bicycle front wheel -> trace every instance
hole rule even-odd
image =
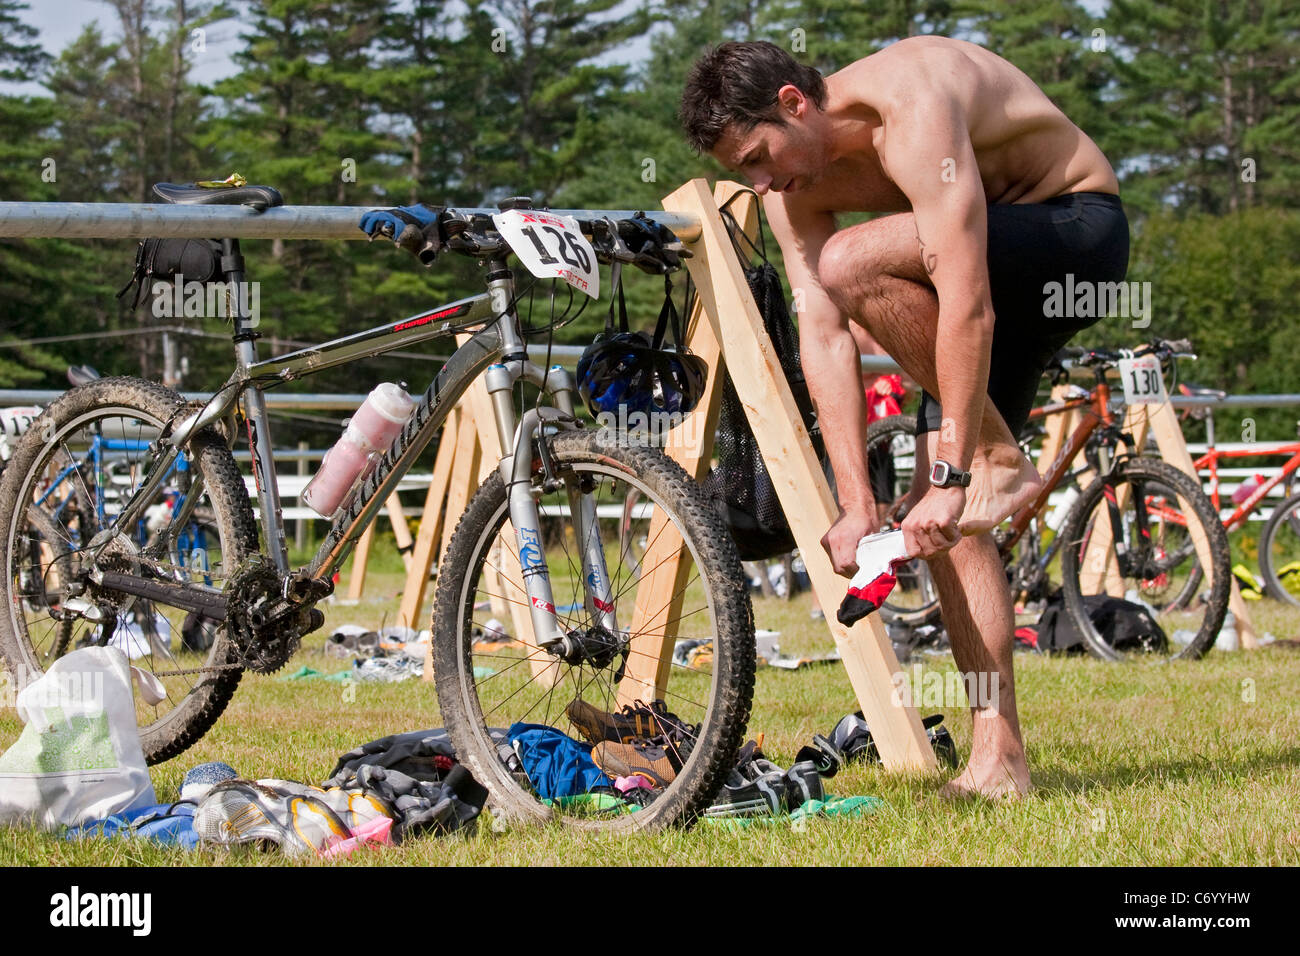
[[[1061,564],[1065,607],[1091,653],[1106,660],[1122,660],[1131,653],[1152,652],[1171,658],[1196,658],[1204,654],[1217,637],[1227,612],[1231,580],[1229,547],[1225,529],[1197,481],[1171,465],[1155,459],[1133,458],[1118,463],[1111,474],[1097,479],[1078,498],[1062,530]],[[1154,643],[1134,648],[1112,647],[1095,628],[1082,598],[1087,595],[1106,593],[1153,606],[1155,619],[1170,640],[1163,648]],[[1202,535],[1211,553],[1211,584],[1205,608],[1183,611],[1170,605],[1168,596],[1182,593],[1200,568],[1194,542]]]
[[[460,759],[490,792],[493,812],[516,823],[561,822],[582,829],[618,831],[649,830],[692,821],[704,810],[732,767],[750,712],[755,667],[754,620],[737,551],[708,500],[677,464],[655,449],[625,445],[604,433],[568,432],[550,442],[560,488],[544,488],[541,472],[532,476],[541,524],[528,568],[546,564],[561,630],[584,649],[562,656],[538,647],[532,635],[505,486],[496,472],[477,490],[457,528],[440,573],[434,619],[436,684],[442,715]],[[599,550],[604,552],[617,631],[601,626],[595,604],[608,604],[582,571],[585,545],[569,516],[586,494],[594,501]],[[583,769],[578,775],[547,773],[534,745],[591,753],[576,758]],[[623,791],[613,788],[617,778],[652,784]],[[679,539],[684,549],[679,571],[673,569]]]
[[[1300,494],[1288,498],[1275,507],[1261,535],[1259,550],[1259,564],[1267,595],[1279,601],[1300,606]]]
[[[242,561],[256,550],[257,534],[248,495],[230,451],[212,430],[196,435],[140,521],[121,527],[117,517],[153,467],[154,444],[181,412],[183,401],[176,393],[148,381],[110,377],[71,390],[52,404],[20,443],[0,485],[0,648],[13,679],[24,685],[64,653],[83,645],[113,646],[123,651],[135,666],[156,676],[165,694],[157,703],[136,692],[136,718],[145,759],[153,764],[181,753],[204,734],[228,704],[243,670],[223,626],[210,639],[192,637],[200,631],[183,611],[102,586],[99,572],[118,572],[157,582],[181,583],[220,592]]]

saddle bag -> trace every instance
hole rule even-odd
[[[139,242],[132,278],[118,294],[120,299],[136,286],[131,305],[132,310],[137,308],[150,291],[155,282],[172,282],[177,281],[207,283],[219,281],[222,275],[222,248],[219,239],[149,238]]]

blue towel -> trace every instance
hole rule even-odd
[[[194,803],[179,803],[175,804],[161,804],[132,810],[70,828],[65,832],[65,839],[72,840],[93,837],[145,839],[158,844],[193,849],[199,841],[193,826]]]
[[[576,741],[550,726],[515,722],[507,731],[507,738],[513,747],[530,781],[544,800],[584,794],[597,786],[610,786],[611,780],[595,764],[591,757],[592,745]]]

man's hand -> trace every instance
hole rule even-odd
[[[443,207],[420,204],[385,210],[373,210],[364,214],[358,226],[373,240],[381,236],[392,238],[395,244],[410,251],[425,265],[431,265],[442,248],[443,244],[439,222]]]
[[[858,544],[862,537],[874,533],[880,525],[874,503],[869,501],[864,508],[844,511],[823,537],[821,543],[831,560],[834,571],[843,576],[850,577],[858,571],[856,556]]]
[[[933,486],[912,509],[901,522],[907,553],[920,558],[929,558],[944,552],[960,542],[961,536],[958,524],[965,507],[965,489],[960,487],[939,488]]]

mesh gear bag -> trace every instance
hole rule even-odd
[[[720,512],[737,546],[742,560],[762,560],[794,550],[795,542],[737,392],[728,376],[724,381],[714,452],[718,464],[703,481],[704,490],[718,501]],[[781,277],[766,255],[761,211],[757,244],[747,236],[727,207],[735,197],[720,209],[776,355],[819,459],[825,465],[824,445],[800,362],[798,337],[787,306]]]

